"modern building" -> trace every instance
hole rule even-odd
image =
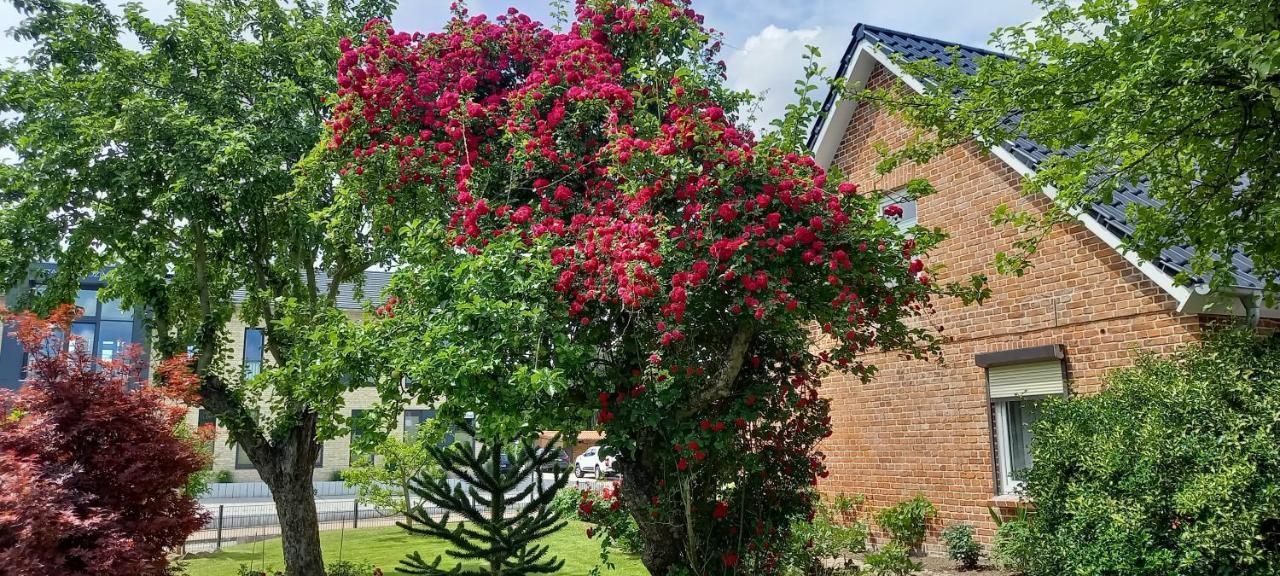
[[[941,361],[910,360],[894,354],[875,354],[865,359],[881,371],[866,385],[855,377],[833,375],[824,382],[824,393],[832,398],[834,435],[824,443],[831,475],[820,487],[828,493],[865,494],[872,509],[922,494],[940,509],[939,527],[958,521],[973,524],[988,542],[995,528],[986,507],[1011,508],[1018,505],[1019,471],[1030,466],[1030,425],[1038,416],[1038,399],[1100,391],[1108,371],[1131,364],[1140,350],[1164,353],[1200,338],[1207,324],[1231,316],[1250,318],[1265,330],[1280,327],[1280,310],[1266,308],[1260,301],[1260,283],[1247,256],[1235,253],[1232,292],[1212,299],[1203,285],[1186,287],[1175,284],[1174,276],[1188,269],[1191,248],[1168,248],[1157,261],[1144,262],[1121,248],[1121,240],[1134,231],[1125,214],[1128,206],[1154,203],[1140,185],[1117,190],[1112,203],[1091,205],[1074,223],[1054,229],[1033,259],[1033,268],[1020,278],[994,272],[994,254],[1011,248],[1017,231],[991,225],[990,216],[1001,203],[1022,211],[1042,212],[1052,201],[1045,195],[1023,195],[1022,182],[1052,151],[1024,138],[985,148],[975,143],[957,147],[924,165],[905,164],[886,175],[877,175],[878,147],[900,148],[917,132],[904,121],[870,103],[840,99],[833,93],[827,97],[809,142],[820,165],[839,167],[848,179],[868,189],[896,190],[916,178],[928,178],[938,193],[903,203],[902,226],[918,224],[945,229],[951,236],[930,254],[930,261],[945,264],[937,282],[987,273],[994,296],[982,306],[940,301],[932,321],[945,327]],[[898,63],[929,58],[974,73],[980,57],[1002,57],[985,50],[860,24],[839,64],[838,73],[850,86],[879,88],[897,84],[921,91],[925,85],[903,71]]]
[[[99,274],[82,279],[75,304],[85,312],[71,325],[71,332],[101,359],[110,360],[134,344],[142,345],[145,362],[147,340],[144,321],[146,315],[140,311],[122,309],[118,302],[100,299],[99,292],[105,285],[104,275]],[[231,358],[237,359],[247,378],[261,372],[265,358],[262,328],[246,325],[236,317],[227,327]],[[259,480],[256,470],[243,452],[229,442],[226,428],[216,427],[213,467],[216,472],[227,471],[235,482],[255,482]],[[356,321],[364,317],[369,299],[379,297],[390,277],[389,272],[366,272],[363,288],[358,294],[353,286],[340,286],[336,305]],[[24,376],[27,355],[9,333],[10,328],[6,325],[0,343],[0,388],[18,389]],[[326,440],[316,464],[315,481],[333,480],[337,472],[347,467],[354,461],[350,436]],[[409,405],[398,419],[396,434],[412,435],[420,423],[434,416],[435,411],[431,406]],[[344,392],[344,411],[356,415],[378,402],[378,394],[372,387]],[[37,288],[41,270],[51,270],[52,265],[37,266],[28,284],[9,294],[6,303],[12,308],[23,291]],[[187,419],[192,426],[216,423],[210,413],[201,409],[193,409]]]

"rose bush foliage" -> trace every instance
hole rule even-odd
[[[446,410],[472,410],[492,421],[573,429],[595,410],[624,475],[620,498],[639,523],[650,571],[769,573],[777,567],[779,537],[788,531],[788,518],[811,510],[808,487],[826,474],[816,443],[831,432],[827,404],[817,391],[823,373],[838,369],[866,379],[875,370],[858,359],[863,352],[891,349],[922,357],[935,350],[941,337],[925,316],[939,293],[978,297],[982,284],[937,286],[921,257],[943,235],[920,227],[905,235],[883,217],[878,196],[826,172],[799,147],[801,122],[791,117],[782,130],[759,139],[740,124],[749,96],[726,89],[718,37],[684,1],[581,0],[566,31],[554,31],[513,10],[494,19],[457,10],[442,32],[410,34],[371,20],[359,42],[343,42],[328,158],[343,174],[335,228],[380,230],[383,255],[400,269],[374,338],[407,374],[413,393],[446,398]],[[812,113],[803,102],[791,114]]]

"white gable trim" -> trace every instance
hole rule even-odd
[[[1120,254],[1163,290],[1175,299],[1179,311],[1196,313],[1195,306],[1188,306],[1192,301],[1193,289],[1176,284],[1173,277],[1150,262],[1142,261],[1134,252],[1123,249],[1120,239],[1090,215],[1074,210],[1072,215],[1101,240]],[[906,73],[891,59],[867,40],[862,40],[857,45],[845,79],[845,85],[854,89],[863,88],[877,64],[883,66],[916,92],[923,93],[925,88],[920,81]],[[813,149],[815,159],[824,169],[829,168],[859,104],[855,101],[840,98],[828,113]],[[990,151],[1020,174],[1028,177],[1035,172],[1000,146],[991,146]],[[1055,199],[1058,191],[1049,186],[1043,186],[1044,192],[1051,199]]]

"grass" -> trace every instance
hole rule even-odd
[[[389,576],[394,574],[400,559],[410,552],[417,551],[429,562],[445,551],[445,543],[440,540],[411,535],[399,528],[393,526],[345,531],[341,536],[342,560],[370,563],[383,569]],[[281,539],[275,538],[261,542],[227,547],[218,552],[185,561],[185,567],[187,576],[236,576],[240,565],[262,566],[265,546],[265,565],[268,571],[284,569]],[[566,528],[546,539],[551,548],[550,554],[558,556],[567,562],[558,574],[565,576],[586,576],[599,561],[599,542],[585,537],[586,525],[572,520]],[[602,576],[643,576],[648,575],[638,558],[615,553],[610,554],[615,570],[601,569]],[[320,533],[326,563],[339,561],[340,531],[328,530]],[[446,556],[440,568],[451,568],[457,563]]]

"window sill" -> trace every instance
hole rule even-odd
[[[993,496],[987,500],[987,505],[991,507],[1004,509],[1009,507],[1009,509],[1022,507],[1030,509],[1034,509],[1035,505],[1033,501],[1020,494],[1002,494],[1004,495]]]

